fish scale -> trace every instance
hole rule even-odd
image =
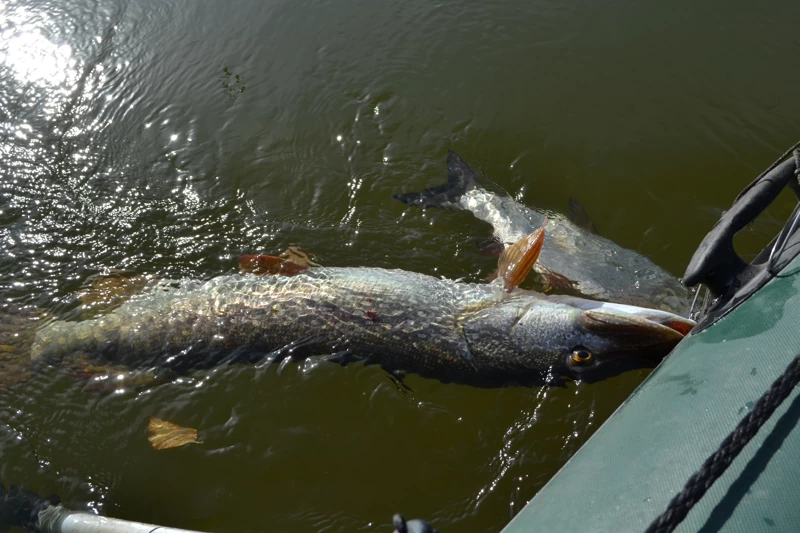
[[[468,284],[405,271],[374,268],[316,268],[291,276],[228,275],[201,282],[185,281],[177,288],[159,288],[135,297],[103,316],[85,321],[53,321],[40,328],[31,349],[31,359],[47,361],[82,356],[131,367],[162,367],[181,372],[228,362],[252,362],[268,356],[300,358],[315,355],[336,354],[383,365],[387,369],[409,371],[447,381],[456,380],[467,382],[517,381],[546,373],[555,367],[569,374],[568,355],[575,346],[593,346],[599,357],[616,350],[646,350],[659,344],[664,331],[675,333],[661,325],[638,336],[627,333],[619,338],[586,330],[582,323],[583,309],[555,301],[532,291],[504,292],[498,284]]]
[[[218,363],[222,353],[236,349],[264,354],[299,345],[304,353],[320,354],[346,350],[355,356],[366,358],[380,352],[381,362],[391,366],[393,360],[414,368],[438,367],[445,360],[450,371],[469,360],[465,342],[457,324],[458,309],[477,299],[492,298],[494,291],[477,285],[466,290],[453,282],[401,271],[384,271],[380,269],[316,269],[310,273],[291,277],[222,276],[200,285],[192,283],[181,289],[144,294],[102,317],[81,322],[55,321],[38,332],[32,353],[34,358],[59,357],[77,353],[100,357],[123,364],[180,366],[179,359],[188,359],[186,365],[194,367],[211,366]]]

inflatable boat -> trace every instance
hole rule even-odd
[[[788,186],[800,198],[800,150],[795,146],[745,189],[698,246],[682,282],[707,289],[707,296],[694,301],[698,325],[504,529],[502,533],[559,532],[782,532],[800,532],[800,428],[800,395],[794,387],[800,377],[800,235],[800,203],[782,230],[754,260],[748,264],[735,252],[732,240]]]

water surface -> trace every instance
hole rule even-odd
[[[475,281],[492,272],[495,259],[478,254],[474,243],[491,231],[468,213],[410,210],[390,195],[444,182],[446,151],[452,148],[521,201],[564,212],[570,195],[581,201],[602,233],[680,276],[699,241],[743,186],[798,138],[800,70],[794,67],[800,48],[800,6],[787,2],[766,9],[745,1],[655,4],[613,1],[458,2],[398,1],[149,2],[141,0],[52,1],[0,3],[0,295],[5,303],[33,306],[68,317],[77,307],[75,292],[88,276],[114,267],[170,278],[206,278],[235,271],[241,253],[276,253],[295,244],[325,265],[398,268]],[[240,366],[199,373],[139,394],[91,395],[57,368],[0,391],[0,480],[59,495],[70,506],[120,517],[210,531],[387,531],[392,512],[431,518],[442,532],[499,531],[647,375],[639,370],[605,382],[544,389],[475,389],[407,376],[404,389],[378,368],[306,364],[262,367]],[[203,444],[156,453],[145,439],[150,415],[199,429]],[[778,230],[791,204],[787,198],[736,241],[751,256]]]

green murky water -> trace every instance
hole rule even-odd
[[[75,291],[88,276],[112,267],[165,276],[205,278],[234,271],[240,253],[275,253],[296,244],[325,265],[395,267],[454,278],[478,279],[492,271],[494,259],[475,252],[475,237],[486,237],[490,229],[467,213],[409,210],[390,195],[443,182],[445,153],[450,147],[524,202],[564,212],[570,194],[583,203],[602,233],[680,276],[696,245],[741,188],[798,137],[800,5],[784,1],[766,8],[751,2],[669,3],[563,1],[503,2],[354,1],[170,2],[124,0],[17,2],[0,2],[0,298],[15,305],[36,305],[58,314],[75,309]],[[499,531],[644,378],[644,370],[593,385],[579,383],[556,389],[475,389],[408,376],[404,391],[377,367],[291,364],[259,368],[240,366],[196,374],[140,394],[90,395],[56,368],[0,393],[0,480],[59,495],[69,506],[132,519],[211,531],[386,531],[393,512],[430,518],[443,533]],[[199,429],[203,444],[156,453],[146,440],[147,421],[151,415]],[[788,203],[763,218],[737,241],[744,253],[754,254],[779,228]]]

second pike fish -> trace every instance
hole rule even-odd
[[[487,189],[480,183],[471,169],[454,151],[447,154],[448,183],[418,192],[396,194],[392,196],[412,206],[468,210],[477,218],[491,224],[494,230],[494,237],[506,246],[515,243],[538,227],[545,226],[547,235],[543,248],[533,269],[537,288],[546,292],[564,293],[599,300],[659,309],[688,316],[691,293],[679,280],[640,254],[621,247],[612,241],[597,234],[591,221],[577,202],[570,200],[571,219],[563,215],[524,206],[505,193]]]

